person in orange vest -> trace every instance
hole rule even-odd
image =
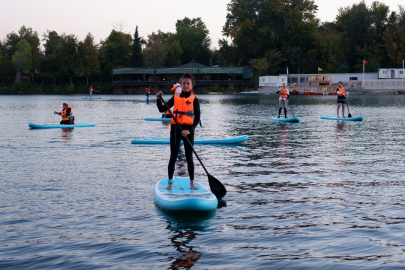
[[[287,88],[285,83],[283,83],[281,89],[277,91],[277,94],[280,94],[279,101],[279,105],[278,118],[280,118],[282,108],[284,108],[284,114],[286,119],[287,117],[287,107],[290,93],[289,92],[288,88]]]
[[[92,85],[89,89],[89,93],[91,99],[92,98],[93,90]]]
[[[339,119],[339,110],[341,106],[342,108],[342,117],[345,118],[345,114],[344,116],[345,111],[346,97],[345,90],[342,85],[342,82],[339,82],[338,85],[337,89],[336,87],[337,97],[337,116]]]
[[[54,114],[57,114],[62,116],[62,121],[59,123],[62,124],[74,124],[74,116],[72,110],[73,106],[69,106],[67,103],[63,103],[63,107],[61,111],[61,112],[54,111]]]
[[[146,87],[146,96],[147,102],[149,100],[150,90],[150,88],[148,87]]]
[[[175,83],[171,89],[171,91],[175,91],[175,93],[181,93],[182,91],[181,85],[178,83],[176,83],[176,85]]]
[[[170,100],[166,102],[167,108],[161,101],[163,93],[160,91],[156,93],[158,110],[161,112],[165,112],[169,108],[173,107],[173,116],[181,127],[181,131],[172,117],[171,121],[170,142],[170,150],[171,152],[168,167],[168,185],[167,189],[171,190],[173,186],[173,178],[175,167],[175,162],[176,162],[181,141],[183,140],[190,181],[190,189],[198,189],[194,183],[194,167],[193,156],[194,130],[200,122],[200,105],[197,97],[192,90],[195,82],[191,74],[185,73],[180,80],[182,91],[179,93],[176,92]]]

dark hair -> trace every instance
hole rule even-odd
[[[180,84],[181,84],[183,79],[187,78],[191,80],[193,86],[197,85],[196,84],[195,81],[193,77],[190,73],[187,73],[183,74],[183,75],[180,80]]]
[[[66,103],[64,103],[62,104],[68,106],[68,104]]]
[[[342,84],[342,82],[341,81],[337,82]]]

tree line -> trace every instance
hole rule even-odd
[[[382,67],[400,67],[405,56],[405,10],[402,5],[398,5],[399,11],[391,11],[387,5],[377,1],[368,6],[364,1],[339,9],[336,18],[333,22],[321,22],[316,18],[317,6],[313,0],[231,0],[227,7],[226,21],[222,31],[224,38],[219,41],[219,49],[212,49],[208,30],[201,18],[185,18],[176,22],[174,33],[157,31],[140,38],[137,26],[133,35],[126,33],[121,29],[113,29],[107,38],[96,44],[90,32],[81,42],[75,34],[60,34],[55,31],[48,31],[42,35],[43,49],[37,32],[23,25],[17,33],[11,32],[0,44],[0,80],[3,85],[21,83],[22,73],[32,84],[54,86],[68,84],[71,90],[79,79],[85,84],[100,82],[111,83],[112,69],[122,67],[173,67],[188,63],[194,58],[197,62],[205,65],[234,66],[251,66],[256,76],[284,73],[288,67],[290,73],[317,73],[319,66],[324,72],[333,73],[362,72],[363,60],[367,60],[366,72],[375,72]]]

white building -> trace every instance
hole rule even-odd
[[[405,78],[404,69],[402,68],[380,68],[378,74],[378,79],[401,79]]]

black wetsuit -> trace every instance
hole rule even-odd
[[[176,124],[171,124],[170,139],[170,143],[171,153],[168,168],[168,175],[169,179],[173,179],[174,172],[175,168],[175,163],[177,159],[181,140],[183,140],[185,150],[185,154],[187,163],[190,180],[194,180],[194,171],[193,152],[192,148],[188,142],[186,138],[181,135],[181,131]],[[190,131],[190,134],[186,136],[192,145],[194,144],[194,131],[196,127],[200,122],[200,108],[199,101],[196,97],[193,102],[194,116],[194,121],[193,125],[179,124],[182,130],[186,130]],[[157,106],[160,112],[164,112],[167,111],[167,107],[158,99]],[[166,103],[169,108],[174,107],[174,96]],[[182,92],[180,95],[181,98],[186,98],[191,95],[191,91],[189,92]]]

